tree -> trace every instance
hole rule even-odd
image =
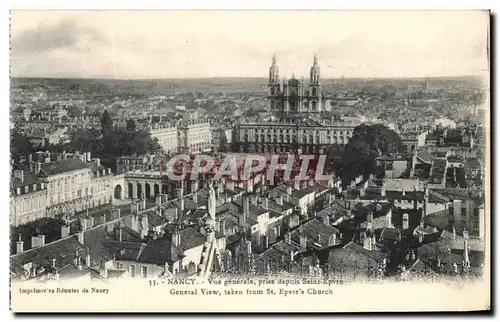
[[[69,151],[73,151],[90,152],[93,154],[99,154],[103,149],[103,145],[102,136],[99,132],[99,130],[93,129],[86,129],[73,133],[71,139],[70,143],[64,147]]]
[[[110,113],[109,114],[108,110],[104,110],[104,111],[101,118],[101,129],[103,136],[107,136],[109,133],[113,131],[113,122]]]
[[[36,150],[29,141],[28,137],[20,133],[16,132],[11,132],[10,141],[10,147],[11,159],[16,165],[20,161],[21,157],[36,152]]]
[[[126,123],[126,127],[127,131],[135,131],[136,129],[136,125],[134,120],[132,119],[128,119]]]
[[[381,124],[369,125],[363,124],[356,127],[353,132],[353,135],[346,146],[344,151],[342,163],[342,182],[344,187],[350,184],[357,176],[362,175],[366,178],[371,174],[375,172],[375,160],[378,156],[387,154],[400,153],[404,151],[404,146],[398,134],[394,131]]]

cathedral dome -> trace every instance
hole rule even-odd
[[[300,81],[294,78],[292,78],[288,81],[288,85],[292,87],[296,87],[301,85]]]

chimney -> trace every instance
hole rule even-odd
[[[468,239],[464,239],[464,265],[468,268],[470,267],[469,254],[469,250]]]
[[[243,216],[244,220],[243,221],[246,226],[246,222],[249,215],[249,198],[248,196],[244,196],[242,200],[243,206]]]
[[[81,231],[86,231],[87,229],[87,222],[86,218],[81,218],[80,221],[81,227]]]
[[[269,199],[266,197],[264,197],[263,200],[262,205],[264,209],[268,210],[269,208]]]
[[[38,175],[40,173],[42,164],[41,162],[37,162],[36,164],[35,162],[34,173],[36,175]]]
[[[198,203],[197,194],[196,190],[195,192],[192,193],[192,198],[195,203]]]
[[[155,203],[157,206],[161,205],[162,201],[162,195],[157,195],[155,198]]]
[[[177,246],[175,247],[180,247],[181,241],[181,237],[179,231],[176,229],[172,234],[171,239],[172,245]]]
[[[179,217],[178,210],[178,208],[176,207],[172,208],[174,209],[174,217],[175,219],[173,220],[177,221]]]
[[[292,187],[291,186],[287,186],[287,193],[288,195],[292,195]]]
[[[18,239],[18,241],[16,243],[16,254],[22,253],[24,250],[24,241],[23,243],[21,234],[19,234]]]
[[[220,233],[223,235],[225,235],[225,230],[226,232],[225,225],[225,220],[222,219],[220,222]]]
[[[92,160],[91,157],[91,152],[87,152],[86,155],[87,162],[90,162]]]
[[[84,231],[79,231],[77,235],[79,243],[82,244],[84,244]]]
[[[277,204],[282,205],[283,205],[283,196],[278,196],[276,200]]]
[[[294,260],[294,251],[292,250],[290,250],[290,262],[293,262]]]
[[[34,248],[38,247],[39,246],[39,242],[38,235],[36,236],[32,236],[31,239],[31,247]]]
[[[321,244],[321,233],[318,233],[317,236],[317,243]]]
[[[307,250],[307,236],[305,236],[305,235],[301,233],[300,236],[300,249],[302,252]]]
[[[337,234],[335,233],[331,235],[329,241],[329,245],[327,246],[333,246],[337,244]]]
[[[287,244],[291,244],[291,232],[287,232],[285,235],[285,241]]]
[[[139,204],[135,202],[133,202],[129,205],[131,205],[131,212],[134,213],[138,213],[139,211]]]
[[[66,224],[61,227],[61,238],[64,238],[69,236],[70,234],[70,226]]]
[[[385,185],[382,185],[381,190],[381,196],[384,197],[386,196],[386,190]]]
[[[405,196],[405,190],[403,187],[402,192],[402,196]]]
[[[330,226],[329,217],[329,216],[325,214],[325,215],[322,216],[322,221],[324,225],[329,226]]]
[[[368,250],[372,250],[372,239],[370,237],[366,237],[365,239],[364,237],[363,243],[363,247]]]
[[[404,230],[410,229],[409,228],[409,215],[408,213],[404,213],[403,215],[402,222],[402,226]]]
[[[40,234],[38,237],[39,239],[39,246],[44,246],[45,244],[45,235]]]
[[[81,258],[79,257],[78,256],[76,260],[77,264],[77,266],[76,264],[78,270],[82,270],[83,268],[82,264],[81,263]]]
[[[465,239],[469,239],[469,235],[467,230],[465,228],[463,231],[463,238]]]

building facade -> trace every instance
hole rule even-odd
[[[157,123],[150,126],[149,132],[152,138],[158,139],[158,143],[162,148],[165,153],[173,153],[177,152],[178,148],[178,133],[176,124],[164,123]]]
[[[179,149],[185,152],[200,151],[212,149],[212,130],[209,122],[204,121],[188,121],[178,125],[178,143]]]
[[[15,170],[11,179],[10,218],[10,224],[15,226],[27,223],[45,217],[58,218],[103,205],[112,203],[114,196],[121,200],[124,195],[124,176],[119,180],[115,180],[115,176],[110,169],[101,165],[98,158],[92,159],[90,153],[58,154],[46,152],[30,157],[30,171]]]
[[[289,152],[318,153],[333,144],[345,145],[349,140],[353,132],[356,125],[351,123],[323,121],[318,119],[310,118],[306,120],[289,120],[269,122],[241,124],[237,126],[236,133],[237,137],[236,150],[240,152],[259,152],[270,153]]]
[[[326,111],[325,105],[325,101],[320,81],[320,68],[318,64],[317,56],[315,54],[313,64],[310,70],[310,77],[309,84],[305,90],[304,80],[298,80],[293,76],[289,81],[285,78],[280,78],[279,72],[279,68],[276,61],[276,56],[273,56],[272,64],[269,70],[268,88],[269,88],[268,96],[269,106],[269,111],[284,115],[308,113],[318,113]]]

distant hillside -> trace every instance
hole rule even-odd
[[[259,77],[231,77],[229,78],[197,78],[175,79],[138,79],[130,80],[108,79],[50,78],[11,78],[11,88],[27,88],[39,86],[51,90],[72,90],[86,92],[97,92],[155,94],[164,94],[184,92],[223,92],[227,93],[236,92],[266,93],[267,89],[267,78]],[[397,87],[405,87],[408,83],[424,82],[426,78],[344,78],[344,85],[355,87],[372,86],[378,87],[390,85]],[[481,86],[482,78],[475,76],[462,76],[458,77],[443,77],[429,78],[430,86],[462,85]],[[324,78],[322,82],[325,92],[338,86],[338,79]]]

